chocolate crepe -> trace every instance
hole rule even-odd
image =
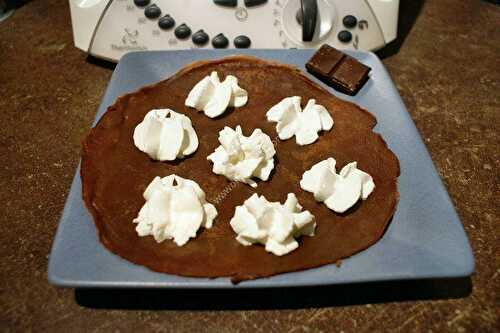
[[[397,183],[399,163],[380,135],[371,131],[376,123],[375,117],[355,104],[338,99],[310,80],[296,68],[245,56],[233,56],[214,61],[197,62],[184,68],[170,78],[121,97],[106,112],[83,142],[81,174],[83,187],[83,198],[93,217],[100,240],[109,250],[127,260],[159,272],[196,277],[231,277],[233,282],[311,268],[333,263],[367,248],[381,237],[394,212],[398,200]],[[142,193],[155,176],[163,177],[174,173],[197,182],[207,194],[207,200],[215,205],[219,214],[211,229],[200,229],[198,236],[180,248],[172,241],[156,242],[152,236],[138,237],[133,221],[144,202]],[[255,192],[263,195],[270,201],[284,201],[288,192],[295,193],[301,205],[315,216],[317,222],[316,235],[312,237],[301,237],[299,248],[287,255],[279,257],[267,252],[259,245],[246,247],[238,243],[229,222],[237,205],[241,204]],[[219,145],[218,132],[225,126],[235,127],[240,124],[245,135],[250,135],[254,128],[261,128],[276,144],[275,168],[268,182],[259,181],[256,189],[241,183],[232,183],[222,176],[212,173],[212,163],[205,158]],[[314,200],[313,195],[300,189],[299,182],[303,173],[316,163],[329,157],[335,157],[338,170],[350,161],[358,161],[358,167],[373,177],[376,187],[367,200],[359,202],[344,214],[337,214]],[[156,108],[169,108],[190,117],[200,141],[199,149],[190,157],[172,162],[155,162],[135,147],[132,139],[135,126],[140,123],[147,112]],[[294,139],[279,141],[274,124],[266,121],[265,113],[283,98],[295,95],[301,96],[304,105],[311,97],[329,110],[335,123],[331,131],[321,132],[320,137],[313,145],[298,146]],[[230,73],[239,79],[239,85],[248,91],[249,101],[244,107],[228,110],[217,119],[210,119],[202,113],[184,106],[185,98],[192,87],[212,71],[217,71],[222,80]]]

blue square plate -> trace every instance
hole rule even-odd
[[[378,123],[375,130],[381,134],[400,161],[401,174],[398,180],[400,199],[394,217],[382,239],[372,247],[343,261],[341,268],[333,265],[244,282],[233,286],[228,278],[207,279],[203,278],[189,278],[157,273],[124,260],[105,249],[98,240],[92,219],[85,207],[81,195],[81,183],[78,168],[62,215],[50,257],[48,275],[50,283],[64,287],[177,288],[233,288],[311,286],[374,281],[455,277],[464,277],[472,274],[474,267],[473,255],[463,228],[426,148],[392,81],[382,63],[373,53],[348,52],[353,56],[372,68],[371,77],[356,97],[349,97],[326,87],[333,94],[353,102],[368,110],[377,117]],[[130,53],[122,58],[115,70],[97,114],[96,121],[119,96],[168,77],[185,65],[194,61],[218,58],[236,53],[251,55],[297,66],[302,69],[314,50],[198,50],[194,51],[170,51]]]

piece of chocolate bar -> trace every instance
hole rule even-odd
[[[371,68],[361,63],[355,59],[324,43],[305,65],[309,72],[333,88],[349,95],[355,95],[369,78],[368,74]]]

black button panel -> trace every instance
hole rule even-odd
[[[175,29],[174,33],[177,38],[182,39],[188,38],[191,34],[191,30],[187,25],[183,23]]]
[[[351,32],[350,32],[346,30],[343,30],[339,32],[337,36],[338,38],[341,42],[346,43],[350,42],[352,40],[352,36]]]
[[[237,5],[237,0],[214,0],[214,3],[221,6],[230,7],[236,7]]]
[[[353,28],[355,27],[357,23],[357,19],[355,16],[351,15],[348,15],[344,17],[342,23],[343,21],[343,25],[347,28]]]
[[[221,33],[217,35],[212,39],[212,44],[214,48],[225,48],[228,46],[229,42],[229,40],[224,36],[225,35]]]
[[[169,14],[166,15],[159,19],[158,24],[159,27],[164,30],[170,29],[174,27],[175,25],[175,21]]]
[[[200,30],[198,31],[192,35],[192,39],[193,43],[200,46],[205,44],[208,42],[209,38],[208,34],[203,31],[204,30]]]
[[[244,35],[240,35],[235,38],[233,42],[236,48],[249,48],[251,44],[251,42],[250,38]]]
[[[263,4],[267,2],[267,0],[244,0],[244,3],[246,7],[251,7]]]
[[[151,0],[134,0],[134,4],[139,7],[144,7],[148,5],[149,5],[150,1]]]
[[[145,16],[150,19],[155,19],[161,16],[161,9],[155,4],[153,4],[147,7],[146,8],[144,12]]]
[[[155,4],[150,4],[151,0],[134,0],[134,4],[139,7],[145,7],[144,14],[148,19],[155,19],[159,18],[158,23],[159,28],[163,30],[172,29],[176,24],[176,20],[168,14],[162,17],[162,10]],[[210,39],[209,36],[202,28],[192,35],[191,39],[194,44],[200,46],[207,44]],[[191,36],[192,30],[187,24],[183,23],[175,28],[174,35],[179,39],[185,39]],[[222,33],[220,33],[212,38],[212,46],[215,48],[227,48],[229,44],[229,39]],[[245,35],[240,35],[234,38],[233,43],[236,48],[249,48],[251,44],[251,41],[249,37]],[[213,0],[215,4],[227,7],[237,7],[237,0]],[[245,6],[250,7],[260,5],[266,3],[268,0],[244,0]],[[340,32],[339,35],[339,40],[341,37]]]

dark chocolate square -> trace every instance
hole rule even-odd
[[[369,78],[368,74],[371,68],[361,63],[355,59],[324,43],[320,48],[311,58],[306,64],[307,70],[315,76],[333,88],[340,91],[354,96]]]
[[[325,78],[329,76],[332,71],[342,60],[345,56],[343,53],[325,44],[316,52],[306,65],[306,68],[310,71]]]
[[[347,56],[336,68],[334,72],[329,75],[337,81],[341,82],[344,87],[350,91],[355,92],[367,79],[370,68],[364,65],[355,59],[351,57]]]

